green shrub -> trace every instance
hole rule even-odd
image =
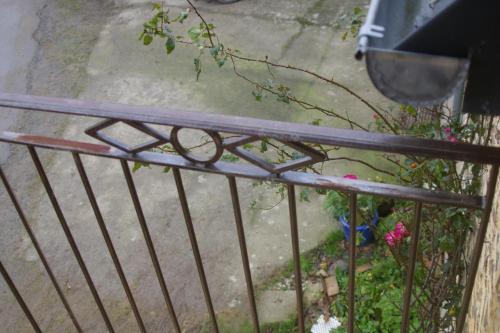
[[[324,253],[328,256],[335,257],[339,256],[342,252],[343,250],[341,241],[345,238],[344,237],[343,231],[339,229],[339,230],[332,231],[327,237],[327,238],[323,246],[324,248]]]
[[[403,272],[395,259],[391,256],[374,262],[371,270],[358,274],[356,278],[355,311],[356,316],[355,321],[357,327],[357,331],[365,333],[376,333],[399,332],[401,323],[401,309],[402,299],[405,287],[403,276]],[[348,274],[338,269],[336,273],[341,292],[331,307],[332,312],[343,322],[347,322],[348,311],[347,304]],[[411,322],[415,325],[418,320],[416,311],[414,309],[410,315]],[[338,330],[334,333],[339,333],[343,330]]]

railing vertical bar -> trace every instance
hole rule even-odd
[[[410,320],[410,311],[412,290],[413,286],[418,244],[420,232],[420,228],[422,216],[422,202],[416,202],[414,222],[414,227],[411,236],[409,263],[406,282],[406,286],[404,296],[403,315],[403,319],[401,329],[401,333],[405,333],[408,332]]]
[[[498,181],[499,169],[499,165],[492,165],[487,185],[487,189],[484,208],[480,224],[478,229],[475,243],[472,255],[472,259],[469,276],[467,278],[462,305],[457,322],[457,332],[459,333],[463,332],[466,318],[472,294],[483,247],[487,231],[494,200],[496,187]]]
[[[349,270],[348,293],[348,333],[354,333],[355,321],[355,289],[356,267],[356,242],[357,234],[356,230],[357,228],[356,224],[357,212],[357,193],[350,193],[350,208],[349,213],[350,217],[349,226],[350,230],[349,247]]]
[[[124,272],[105,223],[93,191],[82,161],[78,153],[73,152],[72,154],[78,171],[95,216],[105,242],[124,289],[141,332],[146,332],[144,324],[134,298],[128,283]]]
[[[295,185],[289,185],[287,186],[290,221],[291,229],[292,247],[294,263],[295,285],[296,290],[297,306],[298,323],[299,333],[305,333],[304,314],[303,297],[302,282],[301,271],[300,256],[299,241],[298,230],[297,213],[296,204]]]
[[[244,271],[247,287],[247,291],[250,304],[251,314],[255,333],[260,333],[260,330],[258,317],[253,284],[249,261],[244,229],[238,192],[236,180],[234,176],[229,176],[228,178],[230,189],[237,230]]]
[[[44,187],[59,221],[62,227],[66,237],[80,267],[84,276],[95,301],[109,331],[114,332],[113,327],[98,293],[94,283],[84,261],[62,211],[43,167],[34,146],[28,146],[28,149]]]
[[[82,333],[82,330],[74,314],[55,277],[35,235],[29,224],[25,215],[9,183],[2,169],[0,167],[0,177],[8,194],[29,237],[54,287],[77,331]]]
[[[0,271],[7,284],[11,290],[15,297],[18,303],[21,307],[26,316],[30,322],[35,332],[42,332],[28,307],[19,292],[11,278],[8,273],[4,267],[2,262],[0,260]]]
[[[163,294],[167,309],[172,321],[176,332],[181,333],[180,327],[165,281],[158,258],[146,221],[131,173],[128,164],[126,160],[121,160],[121,164],[123,171],[129,190],[139,222],[154,268],[158,280]]]
[[[219,329],[211,297],[207,280],[202,261],[194,228],[188,203],[180,171],[176,168],[172,168],[173,173],[183,213],[188,233],[192,249],[196,264],[205,298],[206,303],[213,326],[216,333],[219,333]]]

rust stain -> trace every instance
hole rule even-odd
[[[89,143],[69,140],[46,137],[42,136],[30,135],[20,135],[16,138],[26,143],[30,144],[48,146],[60,149],[68,149],[74,151],[82,151],[101,154],[110,153],[111,147],[103,145]]]

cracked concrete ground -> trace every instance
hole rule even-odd
[[[151,12],[150,1],[130,0],[103,1],[51,0],[25,1],[1,0],[0,24],[14,34],[1,34],[0,89],[14,92],[100,101],[190,109],[198,111],[308,123],[313,117],[290,105],[276,103],[270,98],[256,104],[248,84],[232,76],[231,69],[207,65],[198,83],[192,67],[193,51],[179,47],[173,56],[166,57],[160,44],[145,48],[137,40],[142,24]],[[383,101],[371,87],[361,64],[353,60],[353,41],[341,41],[342,30],[335,27],[336,19],[363,1],[327,0],[244,0],[237,4],[224,6],[198,1],[200,9],[210,21],[216,22],[224,43],[253,56],[267,55],[285,64],[297,64],[335,77],[371,100]],[[226,177],[185,172],[183,176],[211,292],[217,313],[235,312],[248,313],[245,285]],[[157,168],[139,170],[134,176],[148,223],[182,328],[188,331],[206,318],[206,309],[172,176]],[[171,327],[156,279],[119,164],[115,161],[84,157],[84,162],[104,217],[149,332],[171,332]],[[0,162],[16,192],[59,282],[84,329],[93,332],[105,332],[105,327],[25,149],[1,144]],[[116,330],[120,332],[134,332],[138,330],[87,199],[70,155],[40,150],[40,155],[69,224]],[[71,332],[73,328],[46,274],[2,187],[0,198],[2,231],[0,235],[1,259],[17,283],[44,332]],[[256,200],[265,207],[277,201],[274,188],[256,187],[249,180],[238,180],[254,283],[259,284],[292,258],[287,203],[283,203],[270,210],[251,210],[251,201]],[[2,110],[1,130],[5,129],[89,141],[82,131],[96,120]],[[298,75],[282,73],[296,93],[342,111],[349,110],[355,119],[365,122],[370,115],[361,103],[353,102],[348,95],[322,83],[312,82]],[[334,227],[321,208],[321,198],[311,194],[311,203],[299,202],[301,250],[311,249]],[[31,328],[2,279],[0,285],[0,321],[5,332],[28,332]],[[339,162],[327,169],[329,174],[340,175],[348,171],[369,174],[364,170]],[[268,69],[246,64],[242,69],[254,77],[266,77]],[[167,4],[179,10],[187,6],[183,0],[167,0]],[[337,122],[325,119],[325,125],[336,126]]]

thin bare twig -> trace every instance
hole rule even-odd
[[[210,29],[208,24],[200,13],[197,8],[190,0],[186,0],[191,7],[195,12],[197,16],[198,16],[205,26],[205,27],[207,30],[208,37],[211,45],[211,47],[215,47],[215,45],[214,43],[211,35],[212,35],[211,29]]]

